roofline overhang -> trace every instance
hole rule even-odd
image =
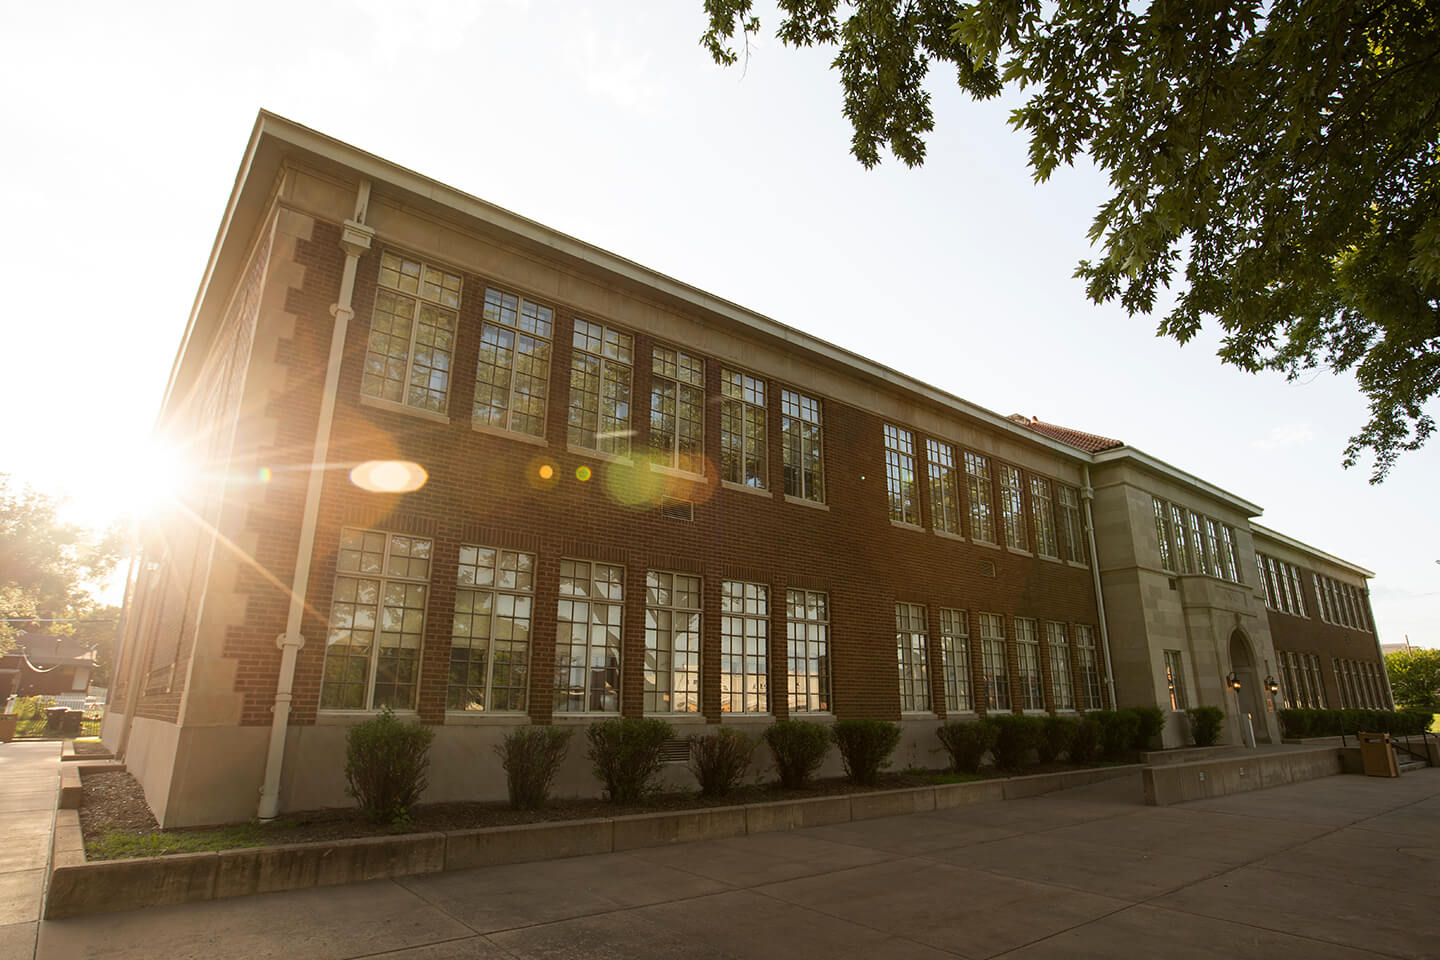
[[[261,109],[253,128],[172,368],[161,406],[161,420],[198,360],[186,354],[217,326],[253,233],[265,209],[274,181],[286,158],[297,153],[372,181],[374,193],[395,195],[440,208],[573,262],[656,292],[699,313],[719,317],[761,337],[781,341],[824,362],[956,412],[1031,445],[1084,464],[1090,453],[1023,427],[996,412],[925,383],[875,361],[454,188],[273,113]]]
[[[1252,531],[1262,537],[1307,554],[1314,556],[1351,572],[1365,579],[1371,579],[1377,576],[1374,572],[1358,565],[1341,559],[1319,549],[1256,523],[1251,522]]]
[[[1091,458],[1096,466],[1124,460],[1131,461],[1152,472],[1177,481],[1244,513],[1250,518],[1263,514],[1263,507],[1228,492],[1196,476],[1129,445],[1123,445],[1094,453]]]

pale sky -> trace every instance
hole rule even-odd
[[[1366,406],[1351,377],[1318,373],[1296,384],[1221,367],[1213,332],[1184,347],[1153,336],[1158,319],[1091,305],[1071,271],[1089,251],[1085,234],[1106,185],[1092,169],[1067,170],[1035,186],[1025,165],[1026,141],[1005,124],[1011,103],[971,104],[940,71],[931,78],[938,122],[925,167],[913,171],[892,160],[867,172],[847,154],[850,134],[827,53],[787,51],[767,35],[777,17],[762,8],[765,31],[744,68],[718,69],[697,44],[705,24],[699,0],[632,0],[622,6],[518,0],[397,2],[103,3],[0,3],[0,221],[0,274],[6,293],[0,470],[70,500],[71,517],[104,524],[148,478],[134,451],[148,433],[257,110],[265,108],[1006,414],[1018,412],[1120,439],[1265,507],[1260,523],[1377,572],[1371,591],[1381,640],[1440,646],[1440,515],[1434,508],[1440,441],[1404,458],[1383,486],[1370,487],[1366,468],[1340,469],[1345,439],[1365,422]]]

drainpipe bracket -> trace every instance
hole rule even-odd
[[[283,650],[288,646],[293,646],[297,651],[305,646],[305,639],[302,634],[298,633],[282,633],[276,637],[276,643],[277,649]]]
[[[372,240],[375,234],[374,228],[352,220],[348,220],[343,224],[340,245],[346,253],[358,257],[362,255],[370,249]]]

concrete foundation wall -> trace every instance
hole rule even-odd
[[[1341,749],[1323,748],[1317,750],[1272,754],[1257,754],[1241,758],[1147,767],[1142,771],[1146,803],[1152,805],[1165,805],[1222,796],[1339,774],[1346,771]]]

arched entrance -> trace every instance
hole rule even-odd
[[[1240,685],[1239,691],[1229,691],[1238,700],[1237,723],[1239,729],[1243,730],[1242,714],[1249,713],[1256,742],[1270,742],[1266,715],[1263,706],[1260,677],[1255,669],[1254,660],[1248,639],[1241,630],[1237,629],[1232,632],[1230,640],[1230,658],[1232,671]],[[1243,742],[1243,735],[1238,742]]]

